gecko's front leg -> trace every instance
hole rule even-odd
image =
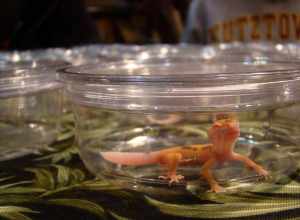
[[[212,192],[221,192],[225,191],[223,187],[220,186],[213,176],[212,171],[211,171],[216,162],[215,158],[211,158],[211,159],[205,162],[201,169],[202,169],[201,172],[202,177],[205,178],[205,179],[209,184]]]
[[[232,160],[234,160],[242,162],[248,167],[251,169],[255,170],[258,174],[264,177],[267,177],[269,174],[267,170],[266,170],[261,166],[257,164],[253,161],[247,157],[237,153],[234,153],[232,156]]]
[[[160,180],[161,179],[169,180],[169,184],[181,182],[180,181],[185,178],[181,175],[177,175],[176,171],[177,169],[177,167],[182,158],[182,155],[179,153],[170,153],[161,157],[160,160],[161,165],[165,166],[167,169],[168,170],[166,176],[159,176]]]

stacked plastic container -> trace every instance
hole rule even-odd
[[[65,67],[66,63],[62,61],[21,61],[15,62],[3,59],[0,63],[0,160],[4,160],[28,154],[39,150],[49,145],[55,141],[59,131],[60,118],[62,114],[62,84],[57,81],[57,76],[56,69]]]

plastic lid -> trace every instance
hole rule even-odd
[[[58,60],[49,60],[45,59],[35,60],[16,60],[10,59],[12,60],[0,60],[0,71],[7,71],[19,69],[43,69],[48,68],[49,70],[51,69],[55,69],[63,67],[67,65],[68,65],[68,63],[64,61]]]
[[[65,67],[68,63],[61,61],[51,61],[47,60],[35,61],[21,61],[17,62],[7,61],[0,60],[0,98],[21,95],[38,92],[44,90],[52,89],[56,88],[61,87],[60,83],[57,80],[57,76],[56,69]]]
[[[97,57],[101,60],[105,59],[104,60],[108,59],[118,61],[129,59],[141,60],[139,61],[150,59],[154,57],[159,58],[165,58],[175,56],[190,56],[188,57],[195,56],[200,57],[201,55],[200,48],[201,50],[202,46],[196,45],[189,45],[181,44],[177,45],[159,44],[142,46],[138,45],[121,45],[117,44],[115,45],[106,46],[102,45],[91,45],[86,47],[82,47],[80,51],[85,51],[85,53],[94,56],[92,57]]]
[[[155,59],[184,58],[210,60],[245,60],[270,60],[274,59],[279,60],[289,60],[290,58],[280,50],[285,47],[281,44],[265,43],[236,43],[217,44],[215,45],[204,46],[191,44],[181,44],[177,45],[159,44],[143,46],[133,45],[135,46],[117,45],[112,45],[108,46],[100,45],[92,45],[75,48],[72,49],[73,56],[79,54],[86,59],[92,60],[98,58],[98,62],[120,61],[124,61],[132,59],[139,62],[146,62]]]
[[[246,61],[249,60],[271,60],[269,61],[275,60],[288,61],[297,59],[296,57],[286,53],[287,45],[283,44],[277,44],[268,42],[244,43],[236,42],[234,43],[225,43],[213,45],[205,46],[201,48],[201,53],[200,57],[206,60],[212,60],[210,59],[219,60],[237,60],[237,59]]]
[[[233,62],[221,61],[216,62],[188,60],[178,62],[159,60],[147,63],[125,62],[74,67],[64,69],[61,73],[61,78],[67,85],[67,89],[74,102],[79,104],[112,109],[173,112],[180,111],[187,112],[198,111],[202,112],[213,111],[238,111],[247,110],[299,101],[300,97],[300,64],[291,62],[271,61]]]
[[[16,51],[12,52],[0,53],[0,60],[8,61],[13,63],[17,62],[18,63],[23,62],[34,61],[43,62],[47,60],[65,62],[71,63],[73,65],[77,65],[89,63],[98,61],[98,58],[92,53],[89,51],[90,45],[85,47],[76,48],[68,49],[56,48],[42,49],[23,51]]]

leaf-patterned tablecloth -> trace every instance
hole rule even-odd
[[[86,170],[78,155],[77,149],[74,143],[73,130],[67,130],[59,136],[55,144],[39,153],[8,161],[0,162],[0,219],[23,220],[39,219],[48,220],[73,219],[71,220],[115,219],[119,220],[128,219],[228,219],[272,219],[295,220],[300,219],[300,187],[298,171],[286,181],[272,183],[262,182],[242,193],[221,194],[209,193],[186,193],[186,196],[173,196],[171,200],[163,192],[154,197],[150,194],[126,190],[108,183],[104,180],[97,179]]]

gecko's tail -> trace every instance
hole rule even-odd
[[[129,152],[102,152],[101,154],[104,159],[113,163],[124,165],[130,165],[137,166],[142,165],[153,164],[157,163],[158,153],[158,152],[143,153]]]

